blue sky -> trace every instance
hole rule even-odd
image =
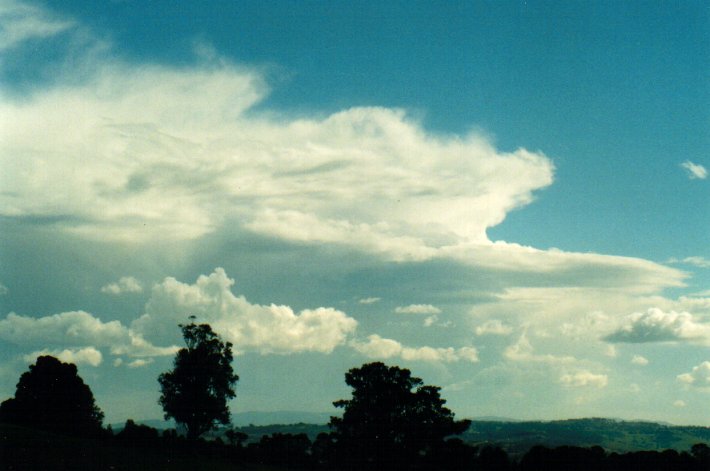
[[[407,367],[430,384],[437,384],[457,415],[546,419],[599,416],[710,425],[710,283],[708,153],[710,146],[710,9],[701,2],[224,2],[113,1],[33,2],[1,1],[0,6],[0,220],[0,352],[0,396],[10,396],[19,375],[38,353],[51,353],[76,362],[110,421],[159,417],[157,375],[168,368],[180,339],[177,325],[193,313],[235,344],[239,386],[233,410],[331,411],[331,402],[347,395],[342,373],[367,361],[379,360]]]

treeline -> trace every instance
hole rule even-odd
[[[115,434],[108,431],[100,438],[76,438],[47,434],[34,430],[0,425],[0,463],[5,470],[27,470],[46,469],[55,470],[100,469],[123,471],[141,469],[160,470],[207,469],[211,471],[232,470],[260,471],[285,469],[294,470],[377,470],[504,471],[622,471],[633,470],[656,471],[707,471],[710,467],[710,447],[704,444],[694,445],[690,450],[679,452],[674,450],[609,453],[599,447],[581,447],[565,446],[553,448],[535,446],[519,459],[514,460],[501,448],[489,445],[479,447],[468,445],[456,438],[449,438],[415,462],[390,454],[391,462],[347,464],[334,462],[331,438],[324,432],[312,441],[304,434],[275,434],[262,436],[259,440],[245,445],[246,435],[220,438],[212,440],[198,439],[194,440],[178,435],[174,429],[161,431],[129,420],[123,430]]]
[[[457,420],[440,395],[440,387],[425,384],[406,369],[375,362],[345,372],[345,382],[352,389],[350,398],[332,403],[343,412],[341,416],[331,417],[327,430],[312,440],[304,433],[275,433],[247,443],[249,436],[233,428],[225,428],[229,423],[228,401],[237,395],[234,387],[238,379],[232,368],[231,344],[223,341],[207,324],[180,325],[187,346],[176,353],[173,369],[158,376],[165,419],[174,418],[182,433],[170,429],[161,433],[153,428],[129,420],[117,434],[102,425],[104,414],[95,403],[91,390],[78,375],[76,366],[49,356],[40,356],[19,379],[14,397],[0,403],[0,461],[6,469],[163,469],[256,470],[279,469],[346,470],[443,470],[547,471],[560,469],[591,470],[710,470],[710,447],[698,443],[687,451],[608,453],[600,447],[533,447],[519,458],[512,459],[502,448],[495,446],[472,446],[459,438],[471,425],[470,420]],[[224,432],[220,438],[205,440],[201,436],[220,427]]]

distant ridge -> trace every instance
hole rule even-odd
[[[301,423],[321,425],[326,424],[330,421],[330,417],[336,413],[296,411],[246,411],[240,412],[232,413],[232,423],[236,426],[256,425],[258,426],[280,424],[296,424]]]
[[[515,423],[522,422],[522,420],[507,417],[493,416],[482,416],[480,417],[476,417],[468,419],[474,421],[487,422],[500,422]]]

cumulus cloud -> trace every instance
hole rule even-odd
[[[281,305],[258,305],[249,303],[243,296],[235,296],[230,289],[235,284],[222,268],[217,268],[212,274],[200,276],[194,284],[183,283],[169,277],[154,287],[144,315],[132,323],[132,328],[149,339],[159,339],[164,342],[173,341],[178,333],[177,324],[186,322],[189,316],[195,315],[199,322],[206,322],[225,339],[233,343],[236,352],[254,351],[262,353],[275,353],[282,354],[309,351],[328,353],[346,342],[349,335],[355,331],[358,322],[339,310],[322,307],[294,312],[290,307]]]
[[[681,164],[681,166],[686,172],[687,176],[691,179],[703,179],[703,180],[707,178],[707,169],[702,165],[694,163],[690,161],[686,161]]]
[[[640,355],[634,355],[632,359],[631,358],[631,363],[636,365],[645,366],[649,364],[649,360],[646,358]]]
[[[23,356],[23,359],[28,362],[34,362],[38,356],[49,355],[55,357],[64,362],[69,363],[73,363],[78,365],[85,364],[96,367],[102,363],[103,357],[100,351],[92,347],[87,347],[79,349],[49,350],[40,350]]]
[[[406,306],[400,306],[395,308],[395,313],[406,314],[439,314],[443,311],[435,306],[428,304],[413,304]]]
[[[448,363],[461,361],[478,362],[478,351],[473,347],[463,347],[456,349],[451,347],[445,348],[435,348],[427,346],[414,348],[404,346],[399,342],[395,340],[381,337],[378,335],[374,334],[367,337],[367,341],[352,341],[350,344],[356,351],[370,358],[384,359],[397,358],[407,361],[441,362]]]
[[[700,365],[693,367],[691,371],[688,373],[681,374],[677,376],[677,380],[689,386],[691,386],[706,390],[710,390],[710,361],[703,361]]]
[[[686,407],[687,404],[682,400],[677,400],[673,402],[673,406],[678,408],[682,408]]]
[[[604,340],[614,343],[636,343],[659,342],[686,341],[705,343],[710,342],[710,325],[697,322],[693,315],[687,312],[665,312],[658,308],[651,308],[643,313],[635,313],[626,317],[622,325],[615,331],[605,336]]]
[[[0,285],[0,296],[3,296],[9,293],[9,289],[4,285],[1,282]]]
[[[601,374],[596,374],[586,370],[582,370],[572,373],[564,374],[559,378],[559,382],[566,387],[573,387],[577,388],[582,387],[587,387],[602,388],[606,387],[608,383],[608,379],[607,375]]]
[[[38,318],[23,316],[11,313],[4,319],[0,321],[0,339],[20,345],[44,346],[48,345],[80,347],[109,347],[114,354],[127,354],[133,356],[152,356],[169,355],[175,353],[175,347],[157,347],[149,343],[141,336],[132,331],[117,321],[104,322],[89,313],[82,311],[71,311]]]
[[[513,331],[512,327],[504,323],[500,320],[496,319],[491,319],[476,327],[475,330],[476,335],[480,336],[485,335],[502,335],[500,336],[509,335]]]
[[[138,293],[143,291],[143,287],[137,279],[133,277],[128,276],[126,277],[122,277],[116,282],[110,283],[106,285],[101,288],[101,292],[116,295],[126,293]]]

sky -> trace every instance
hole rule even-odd
[[[52,2],[0,0],[0,398],[12,397],[19,375],[42,353],[76,363],[109,422],[160,418],[158,375],[169,369],[182,340],[178,326],[193,315],[234,344],[237,391],[231,410],[333,412],[332,402],[349,396],[343,373],[372,360],[408,368],[427,384],[437,385],[457,417],[495,416],[542,420],[601,417],[710,426],[710,8],[706,2],[458,1],[95,1]]]

